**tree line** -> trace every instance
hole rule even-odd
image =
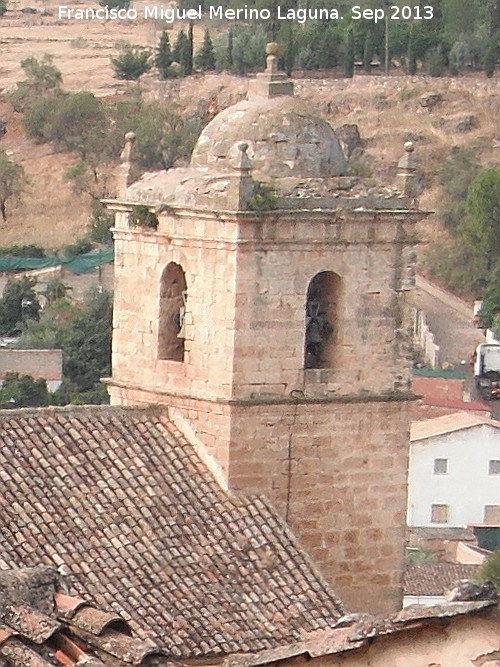
[[[201,70],[213,69],[230,71],[239,74],[261,69],[264,63],[264,44],[272,38],[282,44],[281,68],[290,73],[295,67],[305,70],[338,69],[346,76],[353,76],[355,64],[369,73],[377,65],[385,68],[397,63],[407,74],[426,73],[436,77],[446,74],[456,75],[465,70],[483,70],[487,76],[492,76],[499,56],[500,34],[500,0],[435,0],[408,2],[400,0],[382,3],[376,0],[367,0],[359,3],[362,8],[371,9],[392,5],[412,6],[411,18],[382,21],[351,19],[352,2],[343,1],[335,2],[309,0],[308,9],[337,7],[345,19],[322,21],[309,20],[301,25],[290,21],[238,22],[214,38],[206,29],[203,45],[193,59],[192,25],[187,34],[181,29],[171,49],[167,31],[163,32],[150,63],[157,66],[161,77],[190,74],[194,67]],[[297,9],[298,0],[287,0],[281,7]],[[415,18],[424,15],[424,7],[432,7],[432,19]],[[249,7],[261,7],[261,0],[249,0],[243,4]],[[192,0],[180,0],[180,6],[187,8],[194,6]],[[233,1],[221,4],[235,8],[242,6],[243,2]]]

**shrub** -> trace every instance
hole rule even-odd
[[[484,580],[490,580],[500,592],[500,549],[496,549],[493,553],[487,560],[482,567],[479,574],[480,578]]]
[[[49,403],[49,394],[45,380],[41,379],[35,380],[31,375],[20,375],[17,373],[6,373],[3,384],[0,390],[0,407],[10,409],[25,407],[36,407],[47,406]]]
[[[117,79],[137,81],[142,75],[150,70],[152,66],[152,60],[151,51],[144,46],[126,47],[116,58],[111,59],[115,71],[115,75]]]
[[[129,216],[129,225],[132,227],[140,227],[152,229],[157,229],[159,223],[158,218],[154,213],[152,213],[146,205],[138,205],[134,206]]]
[[[260,182],[256,182],[253,194],[249,199],[246,207],[248,211],[265,211],[277,209],[277,197],[274,188],[270,185]]]
[[[42,258],[46,257],[45,249],[40,246],[35,244],[29,244],[21,246],[16,245],[8,247],[0,247],[0,255],[8,255],[17,257],[36,258]]]
[[[92,249],[92,245],[89,239],[84,237],[71,244],[64,246],[63,250],[63,254],[67,257],[74,257],[88,253]]]

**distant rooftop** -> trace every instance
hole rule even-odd
[[[427,563],[412,563],[407,565],[404,577],[404,594],[410,596],[440,596],[444,595],[446,591],[453,588],[457,581],[476,578],[480,568],[476,565],[467,565],[444,562],[431,562]]]
[[[500,422],[491,418],[481,417],[475,415],[467,412],[457,412],[452,414],[425,420],[413,422],[411,426],[410,438],[412,443],[413,442],[456,431],[486,425],[495,428],[500,428]]]

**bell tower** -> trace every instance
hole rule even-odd
[[[390,612],[401,606],[408,452],[411,360],[408,293],[413,283],[415,224],[423,215],[416,205],[413,146],[407,145],[395,187],[378,188],[374,183],[343,175],[346,163],[331,125],[311,114],[293,95],[292,81],[275,70],[276,46],[268,45],[268,69],[251,84],[249,98],[222,112],[202,131],[188,168],[146,174],[129,184],[133,149],[125,150],[120,197],[106,203],[115,213],[115,298],[112,377],[107,381],[113,405],[159,404],[213,454],[230,489],[266,496],[289,524],[335,590],[352,611]],[[132,224],[138,209],[149,211],[157,229]]]

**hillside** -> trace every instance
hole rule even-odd
[[[479,149],[480,160],[485,164],[499,163],[499,137],[497,120],[500,110],[500,78],[486,79],[481,74],[450,78],[409,77],[395,73],[390,77],[358,74],[352,79],[297,79],[296,92],[335,126],[347,123],[357,124],[365,144],[365,154],[361,159],[363,166],[383,180],[391,179],[404,141],[411,140],[415,143],[426,187],[420,203],[425,209],[438,210],[441,196],[435,170],[455,145]],[[159,27],[138,21],[127,25],[108,22],[57,21],[55,16],[26,15],[13,11],[0,20],[0,40],[3,55],[1,71],[4,93],[23,77],[19,62],[30,54],[40,57],[46,52],[54,55],[54,62],[63,72],[63,86],[69,90],[89,89],[101,97],[119,95],[129,84],[114,80],[109,60],[123,40],[152,46],[158,39]],[[23,164],[31,183],[21,202],[11,204],[7,223],[1,225],[2,244],[38,242],[49,248],[69,242],[84,234],[88,213],[85,199],[74,195],[64,178],[64,172],[74,159],[70,154],[56,153],[51,145],[38,145],[24,135],[21,115],[13,112],[4,101],[0,106],[0,116],[6,120],[8,130],[0,144],[12,154],[12,158]],[[164,97],[190,108],[199,99],[211,99],[214,112],[234,102],[245,93],[248,80],[229,75],[197,75],[178,81],[159,84],[151,73],[140,83],[152,97]],[[420,231],[427,241],[442,233],[436,216]],[[425,96],[436,92],[443,98],[433,106],[426,106]],[[51,7],[49,3],[37,3],[37,9]],[[202,30],[198,27],[195,36],[197,41],[201,40]]]

